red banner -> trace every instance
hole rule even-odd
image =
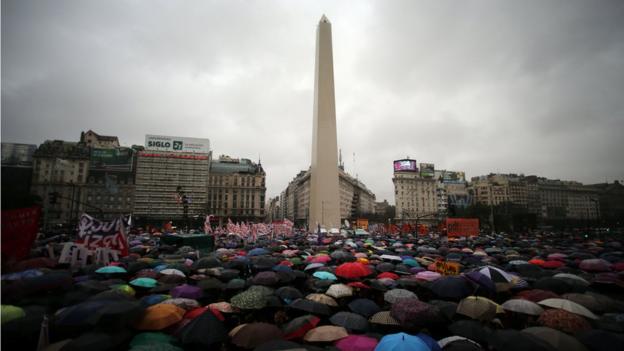
[[[447,232],[448,237],[473,236],[478,236],[479,232],[479,220],[470,218],[447,218],[446,222],[446,226]]]
[[[3,256],[9,259],[12,258],[18,260],[22,259],[28,256],[33,243],[35,241],[39,226],[40,208],[36,206],[35,207],[2,211],[1,214],[2,221],[1,228],[1,251]]]

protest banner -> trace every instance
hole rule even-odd
[[[9,210],[3,210],[1,213],[2,224],[1,225],[1,249],[3,260],[19,260],[27,257],[36,238],[39,226],[39,219],[41,211],[40,207],[34,205],[34,207]]]
[[[107,248],[119,251],[120,256],[128,256],[128,245],[125,233],[125,222],[122,216],[110,222],[105,222],[97,219],[87,214],[83,214],[80,219],[78,230],[78,237],[75,243],[82,244],[89,250],[95,250],[98,248]]]
[[[436,271],[441,274],[444,275],[459,275],[461,266],[460,264],[456,262],[452,262],[441,260],[436,260],[435,265]]]
[[[478,236],[479,232],[479,220],[471,218],[446,218],[446,228],[448,237],[473,236]]]

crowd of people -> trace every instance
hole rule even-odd
[[[364,237],[314,236],[300,231],[286,236],[260,236],[253,243],[231,234],[217,237],[215,249],[209,252],[186,246],[177,247],[164,245],[161,234],[134,232],[128,236],[129,254],[105,265],[91,263],[77,267],[46,256],[48,249],[12,265],[2,267],[2,346],[8,350],[326,350],[358,351],[439,350],[624,350],[624,256],[621,233],[609,233],[597,239],[576,233],[527,233],[482,235],[470,238],[449,238],[432,235],[374,233]]]

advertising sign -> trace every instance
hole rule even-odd
[[[398,160],[394,161],[394,171],[411,171],[415,172],[418,170],[416,164],[416,160],[405,159],[403,160]]]
[[[209,153],[210,149],[208,139],[205,139],[182,137],[164,136],[150,135],[146,135],[145,148],[149,150],[194,153]]]
[[[133,150],[129,148],[115,148],[111,149],[95,148],[91,148],[90,165],[90,169],[130,170],[132,169],[133,157]]]
[[[437,179],[441,177],[443,182],[446,183],[465,183],[465,173],[462,171],[447,171],[441,170],[443,171],[435,171],[435,175]]]
[[[478,236],[479,232],[479,220],[471,218],[447,218],[446,221],[447,236],[450,237],[473,236]]]
[[[420,163],[420,173],[421,177],[427,178],[431,178],[434,177],[435,173],[434,164],[428,163]]]

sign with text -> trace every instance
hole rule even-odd
[[[416,160],[405,159],[403,160],[398,160],[394,161],[394,170],[395,172],[400,171],[408,171],[417,172],[417,169]]]
[[[435,261],[435,267],[437,272],[443,275],[459,275],[461,266],[458,262],[452,262],[440,260]]]
[[[146,150],[166,151],[173,152],[200,153],[208,154],[210,151],[209,139],[182,137],[150,135],[146,135],[145,146]]]
[[[95,250],[98,248],[107,248],[119,251],[121,256],[128,256],[128,245],[125,232],[125,221],[123,217],[114,220],[109,222],[105,222],[97,219],[86,214],[83,214],[80,219],[78,230],[78,237],[75,243],[82,244],[90,250]]]
[[[2,224],[1,225],[1,250],[4,261],[5,258],[19,260],[28,256],[33,243],[35,241],[39,227],[40,207],[34,207],[9,210],[3,210],[1,213]]]
[[[446,218],[446,225],[447,233],[448,237],[473,236],[478,236],[479,232],[479,220],[471,218]]]

